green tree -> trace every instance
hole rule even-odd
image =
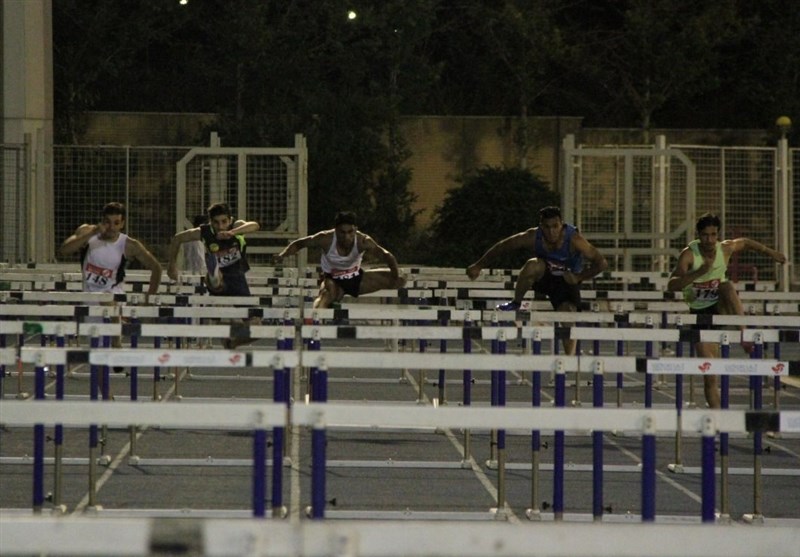
[[[722,48],[736,42],[742,30],[735,0],[721,0],[713,2],[696,2],[692,0],[629,0],[622,2],[606,2],[602,4],[604,18],[594,23],[600,25],[595,46],[582,61],[586,76],[601,84],[607,90],[610,100],[609,112],[621,112],[625,118],[636,123],[643,131],[643,142],[649,143],[649,130],[654,126],[654,115],[670,103],[684,97],[692,97],[717,88],[723,71],[720,67]]]
[[[542,207],[559,204],[559,196],[548,187],[547,183],[526,169],[490,167],[486,166],[463,178],[461,187],[449,190],[441,207],[436,210],[430,240],[430,258],[423,263],[444,266],[465,267],[476,260],[493,244],[500,239],[538,225],[538,212]],[[518,268],[532,254],[516,253],[493,261],[492,266],[500,268]]]
[[[718,109],[724,110],[719,119],[723,122],[731,122],[733,114],[742,113],[736,125],[760,128],[771,127],[778,116],[789,115],[796,123],[800,121],[800,11],[783,0],[762,0],[758,2],[745,2],[742,6],[742,16],[746,23],[746,31],[739,48],[726,52],[725,67],[736,70],[723,73],[723,83],[715,98]]]
[[[185,23],[177,3],[157,2],[108,2],[101,0],[59,0],[53,3],[53,54],[55,121],[56,141],[77,142],[82,131],[81,115],[86,111],[104,107],[104,101],[123,90],[125,98],[148,97],[147,86],[154,86],[148,74],[150,60],[149,49],[163,40]],[[131,87],[117,88],[121,83],[135,85]],[[131,104],[124,104],[125,110],[135,109]]]
[[[450,114],[516,115],[518,126],[516,134],[517,158],[522,169],[527,165],[527,153],[535,143],[535,134],[530,125],[530,115],[547,113],[549,99],[561,96],[559,85],[569,69],[575,50],[568,39],[574,35],[564,30],[568,5],[559,0],[532,2],[521,0],[504,0],[493,2],[474,1],[446,2],[440,13],[433,39],[436,43],[431,55],[441,69],[440,91],[431,98],[432,112]]]

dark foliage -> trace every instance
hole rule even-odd
[[[484,167],[464,179],[462,187],[449,191],[442,206],[437,209],[432,229],[430,260],[424,262],[431,265],[465,267],[476,260],[499,239],[538,225],[538,212],[542,207],[559,204],[559,195],[549,189],[547,184],[529,171],[515,168]],[[514,253],[491,262],[493,267],[515,268],[521,266],[530,254]]]

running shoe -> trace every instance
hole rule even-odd
[[[500,304],[496,306],[496,310],[501,311],[516,311],[520,309],[521,304],[513,300],[508,302]]]

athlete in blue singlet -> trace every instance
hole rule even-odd
[[[607,263],[603,255],[581,235],[576,227],[563,222],[559,207],[550,206],[539,210],[539,227],[529,229],[501,240],[494,244],[479,260],[468,267],[466,273],[472,281],[479,276],[482,269],[497,255],[523,249],[533,253],[534,257],[528,260],[521,269],[515,288],[514,299],[496,307],[502,311],[514,311],[519,309],[526,293],[532,288],[547,295],[554,309],[558,311],[580,311],[581,298],[579,284],[583,281],[597,275],[607,268]],[[574,353],[575,341],[565,341],[566,353]]]

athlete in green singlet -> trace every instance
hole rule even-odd
[[[781,264],[787,261],[786,256],[756,241],[746,238],[718,241],[721,220],[715,215],[707,213],[699,218],[696,224],[698,239],[691,242],[680,254],[675,268],[668,282],[667,289],[671,291],[683,291],[684,298],[693,314],[743,314],[742,305],[732,284],[727,280],[726,274],[728,262],[732,254],[748,249],[765,253]],[[716,376],[704,376],[704,392],[708,406],[712,408],[720,408],[720,400]],[[719,357],[718,343],[700,343],[695,344],[697,357],[706,358]]]

